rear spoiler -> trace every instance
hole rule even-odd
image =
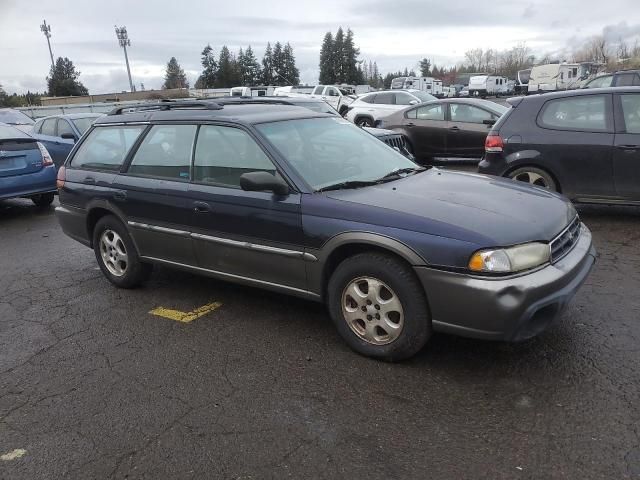
[[[524,98],[523,96],[519,96],[517,97],[511,97],[506,100],[511,106],[515,108],[516,107],[521,103]]]

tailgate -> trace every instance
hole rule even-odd
[[[31,139],[17,139],[13,140],[0,140],[0,177],[6,177],[32,173],[39,171],[43,168],[43,164],[42,155],[35,140]]]

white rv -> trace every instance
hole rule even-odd
[[[498,95],[500,85],[499,80],[501,77],[490,75],[477,75],[470,77],[468,86],[469,90],[469,96],[474,97],[480,97],[484,98],[487,96]]]
[[[272,86],[257,86],[253,87],[232,87],[229,92],[230,96],[251,97],[272,96],[276,87]]]
[[[414,89],[426,92],[437,97],[443,97],[443,86],[442,81],[431,77],[398,77],[391,80],[391,89]]]
[[[590,62],[582,63],[558,63],[535,66],[531,70],[528,86],[528,93],[539,93],[581,88],[582,84],[594,77],[598,70],[598,65]]]

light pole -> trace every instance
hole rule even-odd
[[[135,88],[133,84],[130,69],[128,58],[127,50],[127,46],[130,46],[130,41],[128,37],[127,31],[125,26],[121,27],[115,26],[115,31],[120,45],[124,50],[125,59],[130,86],[131,92],[135,92]]]
[[[46,24],[46,20],[43,20],[43,24],[39,26],[42,32],[43,32],[47,40],[50,56],[52,67],[53,68],[55,68],[54,58],[52,52],[50,41],[51,33],[51,26]]]

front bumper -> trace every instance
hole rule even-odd
[[[563,258],[557,262],[529,273],[508,277],[485,277],[438,270],[426,267],[415,267],[416,271],[425,289],[430,306],[434,330],[475,338],[514,341],[525,340],[542,332],[563,310],[585,280],[595,262],[596,252],[592,244],[591,233],[583,223],[580,237],[573,249]]]

